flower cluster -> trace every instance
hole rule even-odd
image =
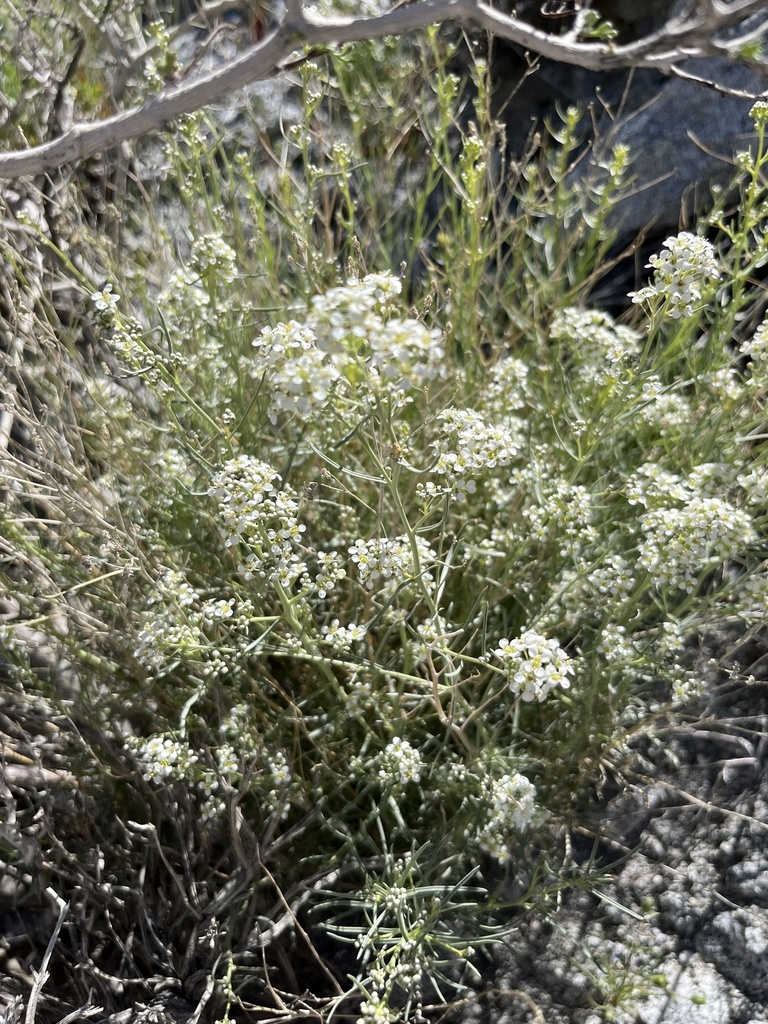
[[[138,643],[134,650],[134,655],[140,663],[160,673],[169,668],[181,651],[197,655],[206,645],[206,640],[201,632],[198,615],[194,613],[188,616],[181,616],[172,605],[165,605],[154,614],[145,616],[144,624],[138,635]]]
[[[673,430],[679,430],[688,426],[692,420],[693,412],[687,399],[679,390],[679,384],[672,386],[666,386],[654,375],[650,375],[644,382],[642,388],[642,403],[637,411],[637,418],[641,424],[654,430],[663,436]]]
[[[160,734],[145,740],[130,736],[126,740],[126,746],[133,751],[141,766],[141,772],[144,780],[159,782],[187,780],[193,765],[198,761],[198,756],[192,752],[189,744],[166,734]]]
[[[741,355],[749,357],[749,385],[756,388],[765,387],[768,382],[768,318],[762,321],[752,337],[742,343],[739,350]]]
[[[527,630],[514,640],[502,639],[493,654],[501,662],[503,671],[507,677],[510,690],[527,702],[534,700],[543,701],[555,685],[567,690],[570,686],[568,675],[574,672],[568,656],[555,639],[548,639],[532,630]]]
[[[490,781],[489,812],[478,837],[479,847],[503,863],[510,858],[510,851],[506,841],[511,831],[522,831],[529,827],[534,817],[536,791],[532,783],[522,774],[515,772]]]
[[[612,623],[610,623],[602,629],[596,649],[608,663],[630,665],[637,656],[637,649],[627,634],[626,627]]]
[[[423,660],[431,648],[448,645],[449,635],[453,631],[453,626],[439,616],[427,618],[415,626],[416,638],[410,645],[414,656],[417,661]],[[439,641],[443,641],[442,646]]]
[[[525,408],[531,400],[531,387],[529,366],[522,360],[508,355],[498,361],[494,366],[484,393],[480,397],[480,407],[496,414],[501,413],[508,416]]]
[[[386,747],[380,757],[380,767],[378,773],[379,778],[388,785],[403,785],[409,782],[419,782],[424,765],[421,755],[408,741],[396,736]]]
[[[393,318],[392,309],[401,289],[400,282],[389,273],[368,275],[362,279],[350,278],[346,284],[314,296],[299,322],[295,320],[264,329],[252,343],[256,356],[243,367],[253,378],[266,381],[269,397],[269,416],[274,423],[282,413],[305,415],[322,410],[334,390],[364,379],[374,392],[382,386],[393,392],[423,387],[428,382],[445,375],[445,354],[440,332],[426,327],[420,320]]]
[[[643,464],[627,478],[624,488],[627,501],[631,504],[641,504],[647,508],[660,504],[666,504],[672,501],[687,501],[691,495],[690,491],[679,475],[671,472],[653,461]]]
[[[376,695],[369,679],[356,675],[348,684],[349,690],[345,704],[346,713],[350,716],[362,715],[376,704]]]
[[[346,577],[346,570],[342,564],[342,555],[337,551],[319,551],[316,556],[317,566],[314,583],[318,597],[325,598],[329,592],[333,590],[336,583]]]
[[[639,335],[628,327],[616,325],[609,315],[595,310],[589,311],[569,307],[555,316],[550,329],[551,340],[565,343],[570,348],[574,371],[583,381],[603,386],[610,381],[618,381],[626,369],[639,355]]]
[[[413,577],[420,572],[425,580],[432,580],[431,574],[424,571],[425,567],[436,560],[435,552],[421,536],[416,538],[418,561],[417,568],[411,543],[407,537],[401,536],[391,540],[385,539],[357,540],[349,549],[350,558],[357,566],[358,579],[369,590],[373,589],[375,582],[380,579],[396,584]]]
[[[153,474],[153,504],[156,510],[159,508],[172,509],[180,493],[191,490],[196,481],[195,470],[187,453],[171,444],[149,455],[147,469]],[[136,513],[140,513],[140,503]]]
[[[390,886],[382,887],[380,891],[374,894],[374,898],[376,902],[383,903],[386,909],[393,913],[396,913],[407,905],[409,890],[404,886]]]
[[[738,588],[737,597],[739,604],[739,615],[746,619],[757,619],[763,621],[768,615],[768,564],[763,562],[755,573],[747,577]]]
[[[244,540],[248,545],[249,551],[240,569],[246,580],[254,577],[267,578],[285,587],[290,587],[298,578],[306,576],[306,567],[295,550],[305,529],[298,521],[299,503],[287,489],[276,487],[273,482],[279,476],[270,466],[250,456],[242,455],[229,460],[215,475],[208,493],[218,499],[218,511],[225,528],[227,547]]]
[[[593,522],[595,516],[594,497],[586,487],[569,483],[563,479],[542,479],[539,484],[540,501],[525,508],[523,514],[528,526],[530,537],[543,541],[554,534],[560,539],[566,539],[572,546],[580,547],[596,538]],[[563,551],[568,547],[563,544]]]
[[[270,395],[269,417],[273,424],[277,422],[279,413],[305,415],[324,405],[331,391],[343,377],[337,364],[344,362],[318,347],[317,339],[310,326],[293,321],[273,327],[266,327],[252,343],[256,355],[248,370],[253,378],[266,378]]]
[[[167,601],[174,603],[179,606],[185,608],[193,607],[201,597],[189,582],[184,574],[177,570],[167,569],[158,579],[148,601],[150,605]]]
[[[289,524],[294,525],[299,506],[283,491],[278,490],[273,483],[279,476],[271,466],[250,456],[242,455],[227,461],[215,475],[208,491],[209,495],[218,499],[218,510],[227,532],[226,544],[230,546],[238,541],[242,535],[249,536],[261,526],[265,526],[276,518],[286,516]]]
[[[227,811],[227,792],[241,790],[244,784],[243,755],[250,760],[252,770],[258,762],[260,770],[248,772],[248,787],[258,791],[261,803],[267,812],[284,821],[290,811],[291,799],[295,784],[286,755],[279,750],[269,753],[259,747],[254,737],[247,709],[241,706],[235,708],[222,725],[222,735],[230,736],[230,741],[224,740],[210,750],[211,760],[203,764],[185,743],[163,736],[144,741],[135,739],[127,745],[136,751],[137,758],[145,764],[144,776],[158,782],[180,780],[195,788],[201,799],[201,816],[210,825],[220,819]]]
[[[366,634],[366,628],[352,623],[347,626],[342,626],[338,619],[334,619],[329,626],[325,625],[321,627],[322,642],[326,643],[336,651],[340,652],[349,651],[354,643],[364,639]]]
[[[621,555],[608,555],[603,564],[594,570],[587,576],[587,580],[593,591],[603,599],[608,599],[612,603],[620,603],[627,599],[632,591],[635,581],[631,566]]]
[[[380,323],[379,319],[390,311],[402,290],[401,282],[390,273],[370,274],[361,279],[352,276],[345,284],[331,289],[321,295],[314,296],[310,302],[310,316],[318,325],[318,335],[322,338],[324,347],[331,348],[345,343],[350,336],[363,343]]]
[[[212,270],[216,271],[217,280],[228,283],[234,279],[236,263],[236,254],[230,245],[217,232],[199,237],[193,244],[190,260],[190,267],[203,278]]]
[[[201,810],[203,821],[212,825],[226,813],[227,805],[225,797],[227,789],[233,787],[242,780],[242,767],[236,750],[230,743],[224,743],[214,750],[215,769],[204,768],[197,783],[198,789],[203,795]]]
[[[442,427],[441,438],[431,443],[437,457],[435,472],[444,477],[449,485],[461,496],[474,493],[476,489],[475,476],[483,471],[507,465],[519,454],[521,448],[520,437],[508,426],[487,423],[477,412],[453,407],[443,410],[438,417]]]
[[[146,609],[142,615],[142,627],[133,653],[141,663],[160,675],[173,670],[180,662],[194,663],[196,673],[211,677],[231,672],[232,662],[229,654],[222,654],[209,637],[213,624],[227,620],[230,645],[236,639],[237,631],[247,632],[253,612],[251,601],[244,600],[236,603],[233,597],[204,599],[179,570],[165,570],[158,578],[146,599]]]
[[[276,751],[267,760],[267,772],[264,785],[268,787],[265,800],[266,805],[270,812],[281,820],[285,820],[290,810],[290,804],[291,790],[293,779],[286,756],[282,751]]]
[[[145,374],[148,381],[162,390],[162,385],[157,356],[147,350],[142,340],[144,332],[141,324],[133,317],[121,314],[119,309],[120,295],[114,292],[112,284],[108,282],[102,290],[92,293],[90,298],[102,326],[111,329],[111,343],[116,355],[132,368],[141,367],[141,372]]]
[[[114,292],[112,283],[108,283],[101,291],[93,292],[90,297],[92,303],[99,316],[100,320],[106,325],[111,326],[115,321],[120,295]]]
[[[445,376],[445,356],[441,332],[436,329],[429,329],[420,321],[412,319],[395,319],[383,324],[367,338],[370,354],[368,365],[389,388],[408,390],[412,388],[419,389],[429,382]]]
[[[692,592],[697,582],[697,574],[712,561],[722,562],[735,558],[754,540],[756,535],[748,514],[719,498],[695,496],[682,508],[660,508],[649,511],[641,517],[640,524],[644,535],[638,563],[649,572],[657,586],[667,585]]]
[[[692,492],[708,497],[722,497],[737,483],[735,467],[725,462],[706,462],[695,466],[688,475],[686,479],[686,485]],[[740,483],[742,478],[738,478]]]
[[[704,291],[712,281],[721,277],[713,246],[704,239],[686,231],[666,239],[661,253],[653,256],[647,266],[654,269],[653,283],[632,295],[633,302],[640,303],[656,296],[664,297],[668,304],[669,315],[675,319],[693,316],[694,306],[702,301]]]
[[[211,299],[209,292],[201,285],[200,276],[194,273],[188,267],[179,267],[172,271],[165,281],[165,286],[160,294],[159,299],[166,308],[175,312],[177,321],[185,323],[209,324]],[[190,351],[189,355],[196,361],[196,354]]]
[[[765,468],[753,468],[748,472],[741,474],[738,478],[738,484],[745,492],[747,504],[765,507],[768,503],[768,473]]]
[[[361,1002],[360,1011],[360,1015],[357,1019],[356,1024],[391,1024],[398,1019],[398,1013],[389,1008],[389,1001],[383,994],[374,995],[370,998]]]

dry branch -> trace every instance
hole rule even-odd
[[[710,56],[737,56],[744,46],[759,42],[768,35],[768,14],[764,0],[698,0],[679,16],[671,17],[659,30],[639,40],[622,46],[599,42],[581,42],[569,33],[561,37],[544,32],[479,0],[420,0],[373,17],[320,17],[296,0],[288,3],[281,23],[267,38],[221,68],[194,81],[171,86],[143,105],[97,122],[76,124],[56,139],[30,149],[0,156],[0,179],[41,174],[162,128],[175,118],[208,105],[235,90],[279,73],[283,65],[309,47],[335,45],[414,33],[438,23],[451,21],[463,26],[479,28],[548,59],[599,72],[629,67],[652,68],[673,74],[687,60]]]

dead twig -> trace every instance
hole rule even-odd
[[[59,908],[58,918],[42,960],[40,971],[36,973],[34,982],[27,1006],[25,1017],[25,1024],[34,1024],[36,1018],[37,1006],[43,988],[49,976],[48,969],[52,955],[69,908],[69,904],[60,897],[52,888],[48,887],[45,892],[53,899]]]

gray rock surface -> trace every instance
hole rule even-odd
[[[617,210],[623,236],[632,236],[649,227],[656,235],[676,229],[708,204],[712,186],[727,183],[734,174],[734,155],[747,148],[755,133],[749,114],[755,96],[768,88],[768,76],[755,66],[718,57],[686,63],[685,72],[716,84],[716,88],[646,70],[597,74],[573,66],[541,60],[534,75],[524,55],[510,46],[497,45],[494,79],[498,109],[503,112],[512,152],[522,153],[534,125],[558,122],[558,111],[572,105],[590,110],[590,144],[596,152],[618,143],[630,146],[634,190]],[[668,13],[685,5],[664,0],[639,0],[630,4],[598,0],[591,6],[615,23],[622,43],[659,27]],[[552,23],[537,17],[538,3],[518,4],[522,15],[552,31]],[[587,162],[577,173],[587,173]]]

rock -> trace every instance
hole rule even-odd
[[[745,1007],[745,1000],[735,989],[724,984],[717,972],[700,957],[694,955],[687,959],[669,958],[661,965],[659,973],[667,980],[667,989],[659,987],[647,997],[637,1002],[635,1019],[643,1024],[720,1024],[742,1018]]]
[[[685,63],[685,72],[717,84],[717,89],[650,70],[593,73],[570,65],[542,60],[532,75],[526,55],[511,46],[498,43],[494,52],[493,75],[497,113],[502,113],[512,154],[522,155],[535,125],[559,123],[558,111],[572,105],[590,111],[584,123],[595,160],[614,144],[630,147],[634,184],[630,195],[617,207],[617,223],[625,240],[648,228],[659,236],[677,230],[681,222],[687,223],[710,202],[712,187],[729,182],[734,175],[734,155],[747,148],[755,133],[750,113],[754,97],[768,86],[765,73],[748,64],[717,57]],[[598,0],[591,6],[615,23],[623,43],[655,29],[682,4],[647,0],[630,4]],[[520,15],[553,32],[553,26],[536,17],[536,4],[521,5]],[[579,178],[589,175],[590,161],[582,161],[574,175]]]
[[[753,906],[733,911],[725,911],[715,916],[710,927],[699,935],[696,942],[697,951],[716,968],[719,973],[751,999],[768,1005],[768,919],[765,908]]]

